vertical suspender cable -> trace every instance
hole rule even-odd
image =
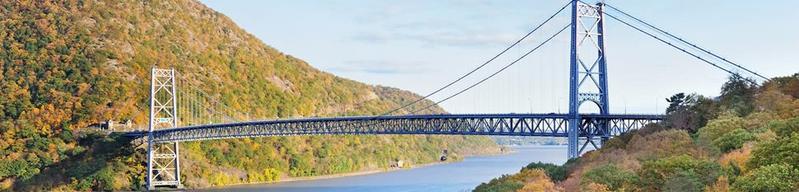
[[[486,77],[464,89],[439,101],[425,107],[423,109],[431,107],[437,105],[450,99],[466,91],[467,91],[476,86],[495,76],[516,63],[527,56],[539,49],[542,46],[550,41],[555,37],[563,32],[563,31],[571,26],[571,24],[568,24],[557,32],[557,33],[551,36],[547,39],[534,48],[512,62],[505,66],[499,70]],[[415,111],[411,113],[415,113],[417,111]]]
[[[539,29],[545,24],[547,23],[561,12],[567,7],[571,4],[571,1],[561,8],[554,14],[525,35],[499,53],[480,65],[469,72],[461,76],[455,80],[440,88],[418,99],[406,104],[402,106],[386,112],[378,116],[384,116],[395,112],[408,107],[423,100],[428,98],[433,95],[436,94],[445,89],[462,80],[488,64],[496,59],[528,37],[533,33]]]

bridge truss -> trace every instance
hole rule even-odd
[[[431,135],[482,135],[517,136],[567,137],[569,114],[440,114],[436,115],[425,115],[340,117],[256,121],[193,126],[170,129],[155,130],[151,132],[130,132],[130,136],[142,135],[151,133],[153,143],[164,143],[233,138],[276,136],[307,135],[351,135],[366,134],[375,135],[386,134],[391,135],[408,134]],[[655,123],[663,120],[661,115],[615,115],[583,114],[580,123],[578,136],[588,141],[580,148],[585,148],[589,143],[598,148],[591,138],[609,135],[614,136],[632,130],[640,128],[650,123]],[[608,129],[604,129],[602,125],[606,125]]]

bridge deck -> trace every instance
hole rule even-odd
[[[449,135],[497,135],[567,137],[569,115],[552,113],[546,114],[444,114],[422,115],[333,117],[290,119],[255,121],[191,126],[156,130],[152,132],[154,142],[188,141],[230,138],[271,136],[304,135],[343,134],[426,134]],[[592,114],[581,114],[580,137],[609,137],[642,127],[649,123],[658,122],[663,119],[663,115],[625,114],[612,114],[608,115]],[[126,136],[137,137],[147,136],[148,132],[144,131],[127,132]]]

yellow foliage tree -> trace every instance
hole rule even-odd
[[[626,146],[628,153],[633,154],[638,157],[647,158],[658,158],[681,155],[704,156],[704,152],[698,149],[694,144],[693,140],[687,132],[683,130],[672,129],[670,130],[661,131],[643,136],[635,135]]]
[[[721,176],[720,176],[714,184],[705,188],[705,192],[726,192],[730,191],[729,181],[727,177],[723,175]]]
[[[603,184],[593,183],[594,182],[590,183],[585,187],[584,191],[599,192],[609,192],[611,191],[608,186],[607,186]]]
[[[731,166],[735,166],[740,169],[742,173],[746,173],[748,171],[745,165],[748,160],[751,156],[752,148],[751,144],[746,144],[740,149],[734,150],[721,156],[718,160],[719,164],[726,168],[730,168]]]
[[[550,179],[546,173],[543,169],[523,169],[519,174],[515,175],[516,179],[523,181],[524,185],[521,189],[517,190],[520,192],[530,192],[553,191],[560,191]]]

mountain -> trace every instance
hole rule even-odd
[[[200,90],[233,110],[260,119],[295,117],[378,114],[420,97],[413,93],[393,88],[369,85],[336,76],[316,69],[300,59],[278,51],[237,26],[230,19],[198,2],[189,0],[135,1],[90,0],[86,1],[25,1],[3,0],[0,4],[0,86],[3,90],[0,99],[0,189],[39,190],[113,190],[140,189],[144,177],[143,151],[126,139],[85,128],[109,120],[131,120],[137,126],[145,126],[148,107],[149,73],[150,67],[175,68],[184,84],[177,91]],[[339,173],[386,168],[389,161],[404,160],[415,163],[434,162],[444,148],[462,155],[499,151],[497,146],[487,137],[431,136],[314,136],[310,137],[280,137],[188,142],[183,144],[182,156],[185,184],[190,188],[246,182],[276,181],[281,178]],[[442,113],[442,109],[436,106],[431,112]],[[433,103],[425,99],[420,106]]]

